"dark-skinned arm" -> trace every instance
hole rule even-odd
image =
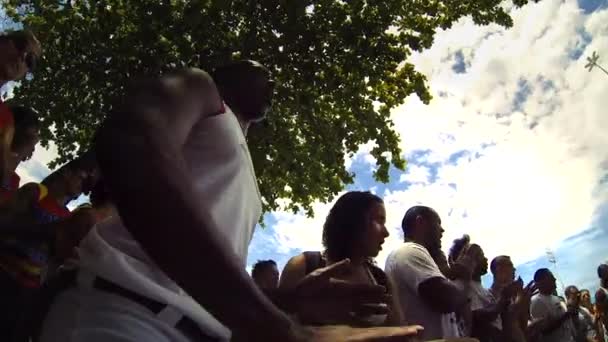
[[[210,215],[210,210],[201,210],[204,196],[193,191],[191,176],[182,154],[182,148],[192,128],[201,118],[218,113],[221,107],[221,100],[209,75],[202,71],[194,69],[162,79],[139,83],[129,91],[123,105],[110,115],[97,135],[95,146],[101,171],[111,190],[121,217],[129,231],[159,267],[197,301],[237,335],[245,333],[254,340],[291,340],[292,323],[255,285],[243,268],[241,263],[218,233],[220,228]],[[189,260],[197,260],[198,268],[215,275],[213,282],[188,268]]]
[[[426,280],[419,285],[418,292],[425,302],[435,311],[445,313],[456,312],[467,303],[467,298],[466,294],[450,281],[447,278],[436,277]]]

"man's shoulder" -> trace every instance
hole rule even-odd
[[[416,243],[406,242],[391,253],[387,259],[387,266],[397,265],[404,266],[411,268],[420,267],[428,264],[429,267],[436,267],[435,263],[426,248]]]

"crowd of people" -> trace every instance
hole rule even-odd
[[[318,324],[346,324],[358,326],[373,326],[406,324],[415,324],[425,327],[418,335],[424,340],[432,340],[466,336],[471,336],[481,341],[596,342],[608,341],[605,328],[606,306],[606,292],[608,288],[608,264],[598,266],[599,287],[592,305],[590,290],[568,286],[561,297],[557,292],[556,279],[548,268],[539,268],[526,286],[520,277],[516,278],[516,271],[510,257],[506,255],[497,256],[489,263],[480,245],[471,242],[468,234],[454,241],[446,257],[441,250],[442,229],[440,216],[431,208],[424,206],[414,206],[406,212],[402,222],[405,243],[390,254],[383,271],[374,262],[388,233],[384,226],[385,214],[381,199],[371,193],[352,191],[341,196],[331,210],[323,227],[323,251],[305,252],[290,259],[280,277],[276,262],[269,260],[260,261],[253,266],[252,278],[261,289],[268,291],[278,288],[292,288],[306,275],[318,268],[348,258],[354,267],[335,277],[357,283],[383,284],[393,300],[388,303],[388,314],[377,315],[355,313],[351,316],[328,320],[313,315],[297,316],[301,321]],[[482,286],[481,278],[490,271],[493,278],[492,285],[487,289]]]
[[[262,120],[271,106],[274,83],[267,68],[253,60],[230,61],[209,73],[198,69],[177,70],[155,78],[134,80],[97,132],[89,150],[64,165],[38,183],[21,184],[16,167],[31,157],[39,138],[40,123],[36,109],[0,102],[0,337],[2,341],[171,342],[202,341],[424,341],[438,340],[471,341],[604,341],[608,295],[608,265],[600,265],[598,272],[602,283],[592,306],[590,292],[569,285],[563,298],[556,293],[555,279],[548,269],[540,269],[525,287],[508,256],[497,256],[489,265],[482,248],[467,236],[455,241],[447,257],[441,250],[442,225],[439,213],[427,206],[414,206],[406,211],[402,223],[405,243],[390,254],[384,269],[373,262],[389,233],[386,227],[386,213],[382,199],[368,191],[348,191],[336,201],[323,226],[323,251],[308,251],[293,257],[280,274],[276,263],[270,259],[254,265],[251,278],[245,269],[247,251],[254,229],[262,213],[262,201],[246,138],[249,125]],[[43,50],[38,39],[29,31],[15,31],[0,36],[0,86],[31,73]],[[92,202],[70,211],[66,205],[86,193]],[[480,281],[489,268],[494,278],[492,288],[484,289]]]

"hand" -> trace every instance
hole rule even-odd
[[[342,261],[314,271],[301,280],[294,290],[293,296],[295,303],[294,311],[303,322],[314,324],[344,324],[355,320],[353,313],[364,314],[385,314],[389,311],[387,304],[391,298],[386,293],[386,289],[382,286],[348,282],[333,278],[350,268],[350,260],[346,259]]]
[[[345,326],[326,326],[322,327],[305,327],[293,341],[302,342],[306,341],[323,342],[332,342],[336,341],[347,342],[394,342],[417,341],[416,336],[423,328],[419,326],[389,327],[365,328],[353,328]]]

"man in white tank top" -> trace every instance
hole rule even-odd
[[[417,332],[414,328],[354,329],[346,327],[310,328],[297,325],[258,289],[245,271],[247,249],[255,226],[262,213],[261,199],[245,136],[249,124],[262,119],[270,106],[273,83],[266,68],[255,62],[245,60],[217,70],[212,78],[202,70],[194,69],[135,84],[124,101],[107,119],[96,138],[96,149],[100,166],[120,215],[100,223],[88,234],[79,247],[80,267],[73,287],[59,294],[51,307],[43,325],[41,341],[101,342],[222,341],[230,339],[248,341],[360,341],[380,337],[402,341],[404,336]],[[329,276],[340,267],[348,267],[348,261],[316,273],[297,293],[281,297],[277,294],[274,302],[293,309],[303,302],[314,302],[315,298],[301,296],[303,290],[329,285]],[[384,290],[376,287],[367,290],[369,302],[378,302]]]

